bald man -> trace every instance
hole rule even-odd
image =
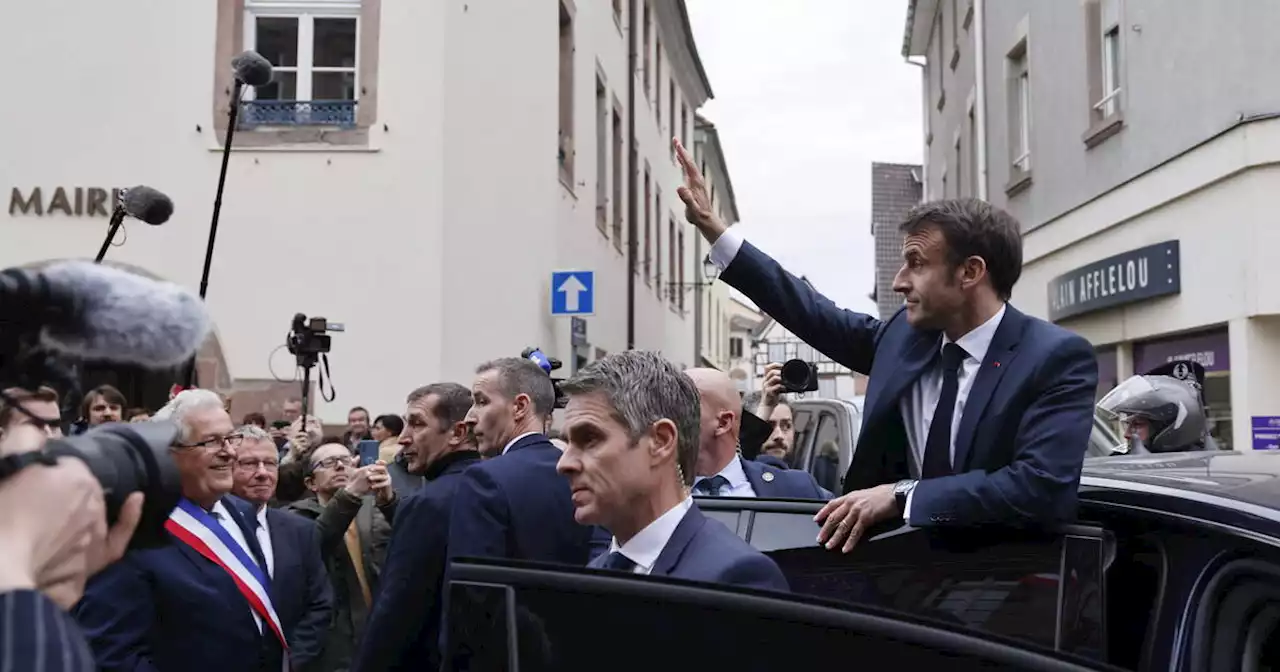
[[[745,460],[739,455],[738,444],[742,405],[736,386],[726,374],[716,369],[695,368],[684,371],[695,383],[701,399],[701,422],[700,447],[697,463],[697,473],[693,489],[695,495],[721,497],[756,497],[774,499],[808,499],[829,500],[832,494],[819,486],[810,473],[804,471],[783,469],[767,464]]]

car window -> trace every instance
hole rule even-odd
[[[918,530],[881,538],[862,544],[848,555],[819,548],[811,540],[808,546],[770,552],[782,569],[794,591],[854,603],[874,605],[1053,647],[1055,643],[1062,541],[1057,537],[1025,542],[1009,542],[957,549],[951,541],[940,545],[936,537]],[[758,515],[751,542],[759,548],[754,531],[768,532],[780,542],[786,538],[776,531],[786,523],[780,520],[761,526],[762,514]],[[796,541],[805,533],[816,538],[816,523],[793,520]]]
[[[624,661],[624,669],[666,669],[709,665],[724,670],[821,669],[836,661],[892,661],[894,668],[964,670],[1085,670],[1035,649],[977,637],[941,624],[924,624],[862,609],[841,609],[810,599],[730,589],[654,577],[640,577],[585,570],[472,566],[462,563],[454,567],[449,596],[444,669],[593,671],[608,667],[607,661]]]
[[[814,417],[816,413],[812,410],[804,410],[793,405],[793,424],[795,435],[793,449],[788,459],[794,464],[804,464],[796,460],[806,460],[809,450],[809,445],[813,437],[815,426]]]
[[[840,483],[842,473],[840,459],[841,433],[838,419],[833,413],[824,411],[820,414],[811,453],[812,457],[808,461],[808,470],[822,487],[833,492],[841,492]]]

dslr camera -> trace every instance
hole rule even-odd
[[[332,323],[323,317],[313,317],[309,319],[303,313],[296,313],[291,324],[291,330],[287,338],[286,344],[288,351],[296,357],[302,366],[307,366],[306,362],[314,363],[320,355],[329,353],[331,349],[331,337],[328,332],[342,332],[346,329],[342,323]]]
[[[781,370],[781,377],[785,393],[801,393],[817,391],[819,389],[817,364],[799,359],[791,359],[784,363]]]

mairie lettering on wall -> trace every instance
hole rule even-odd
[[[25,190],[15,186],[11,190],[8,212],[10,216],[42,217],[59,215],[69,217],[108,217],[119,196],[120,188],[82,187],[57,187],[50,189],[35,187]]]

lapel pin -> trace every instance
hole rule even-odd
[[[774,479],[774,473],[766,471],[762,476],[763,481],[768,482],[772,482]]]
[[[993,366],[997,368],[1000,367],[1000,363],[999,361],[995,361],[994,363],[993,361]]]

